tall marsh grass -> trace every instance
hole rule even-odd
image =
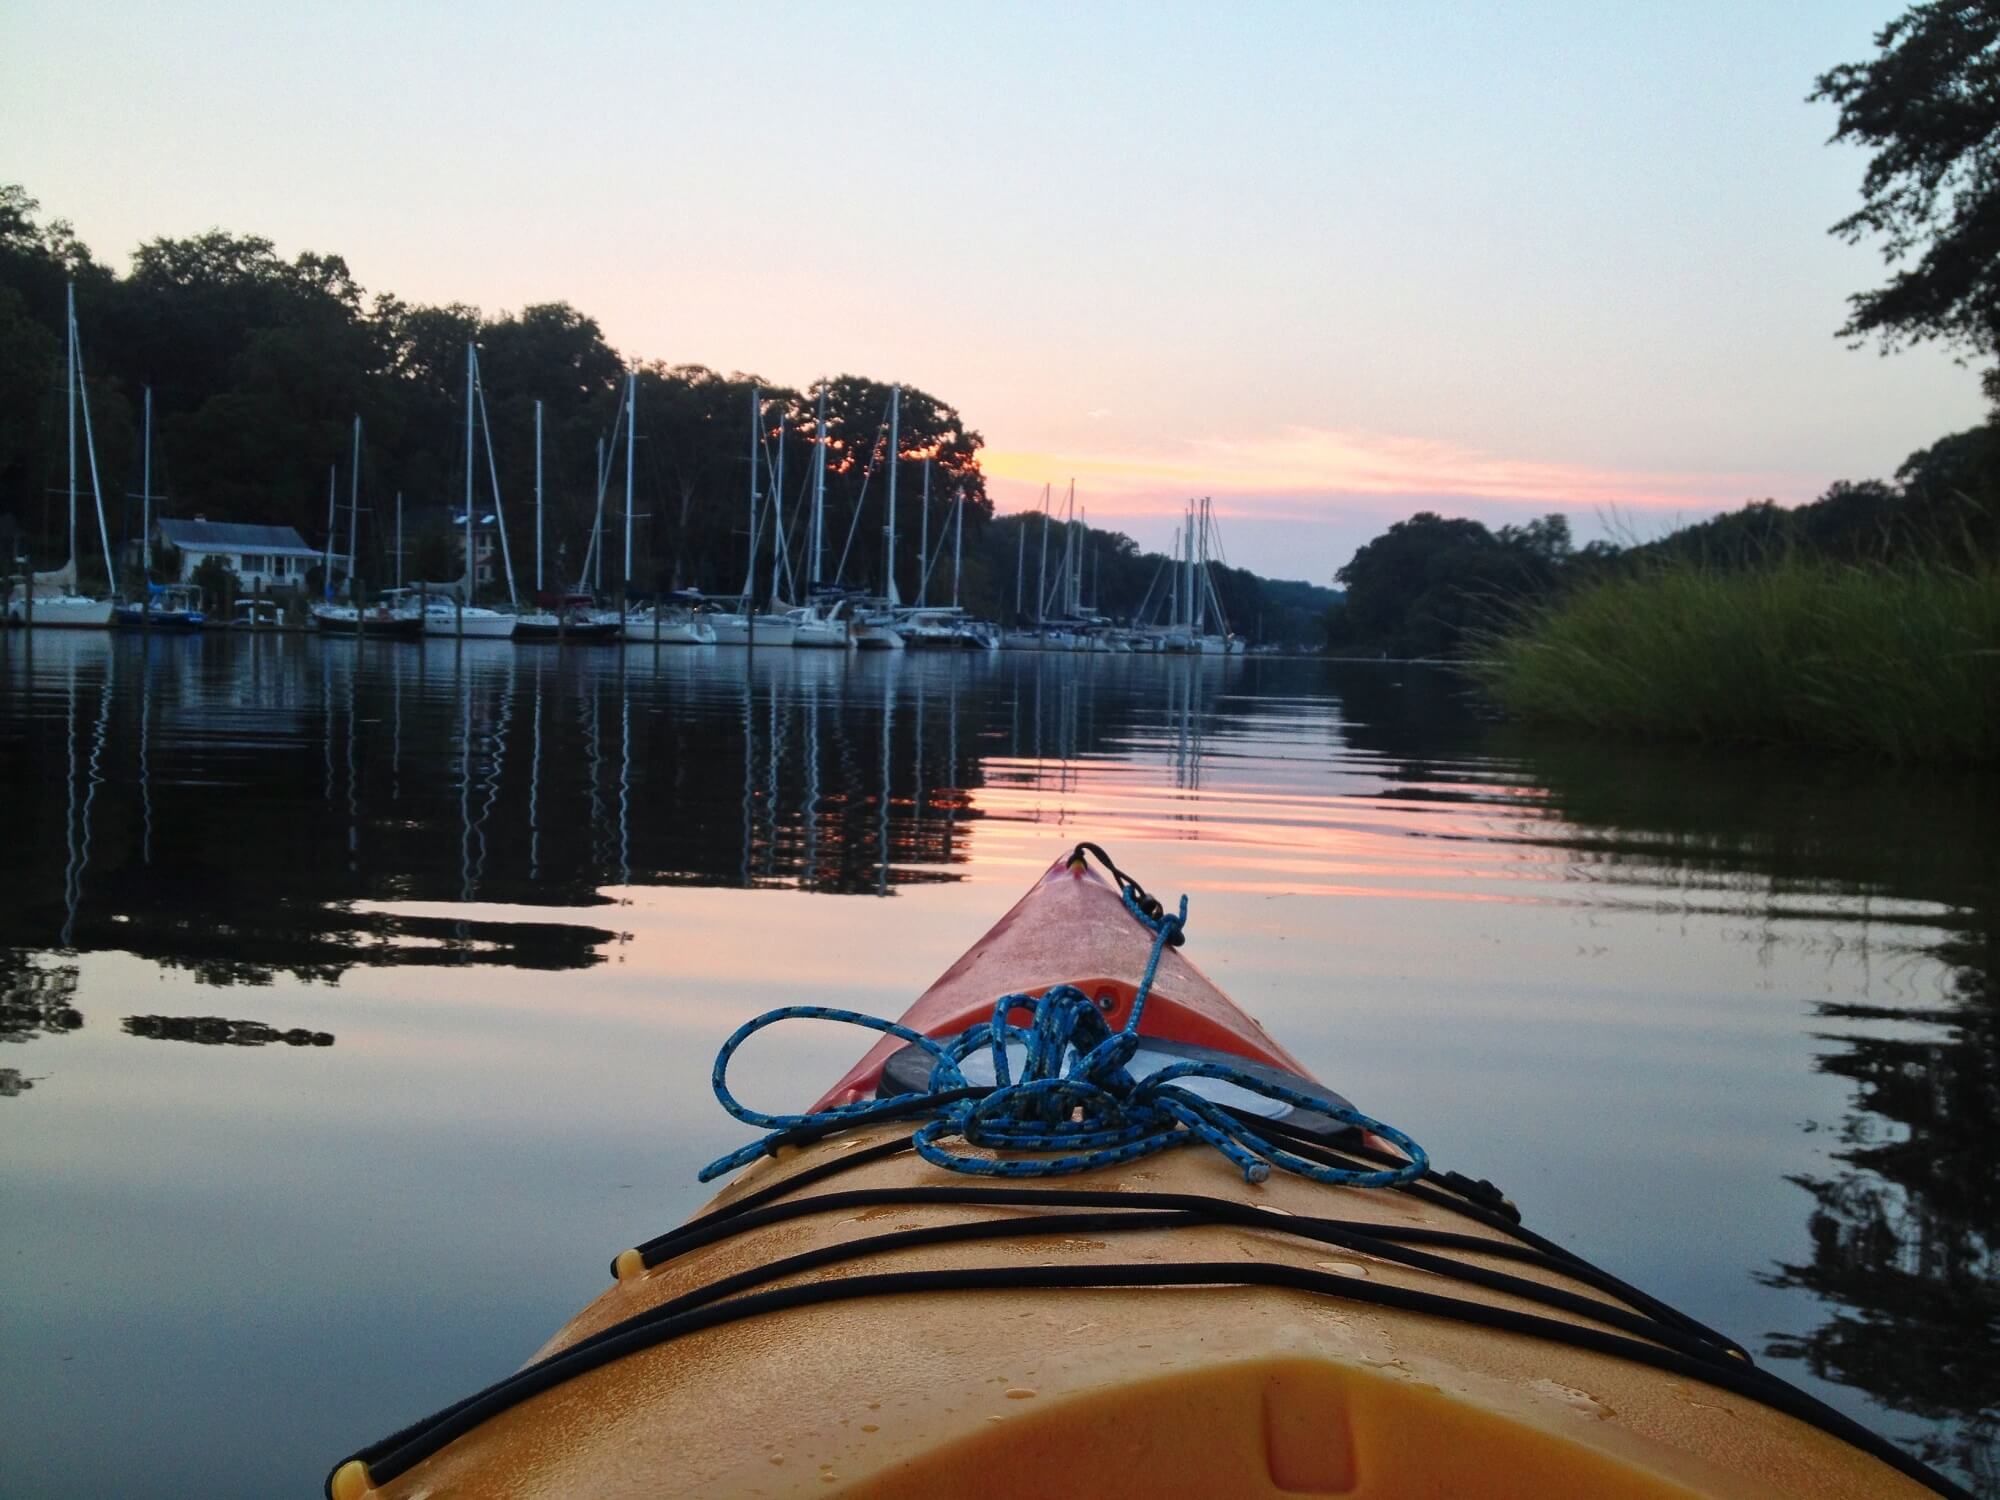
[[[1901,761],[1980,762],[2000,760],[2000,563],[1961,569],[1940,564],[1852,565],[1793,555],[1750,569],[1729,570],[1682,559],[1595,584],[1522,614],[1511,629],[1484,642],[1473,670],[1504,710],[1518,718],[1638,736],[1862,751]]]

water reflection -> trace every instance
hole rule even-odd
[[[1881,776],[1846,766],[1729,762],[1623,751],[1615,757],[1527,740],[1513,743],[1550,793],[1551,833],[1597,881],[1659,897],[1666,871],[1689,901],[1750,915],[1759,944],[1830,941],[1816,920],[1830,913],[1879,917],[1882,936],[1864,919],[1853,935],[1883,972],[1876,994],[1906,993],[1904,1003],[1818,1002],[1817,1069],[1850,1084],[1849,1107],[1837,1122],[1808,1122],[1833,1134],[1832,1171],[1788,1174],[1808,1198],[1809,1258],[1781,1261],[1757,1275],[1767,1287],[1811,1295],[1823,1316],[1808,1333],[1770,1335],[1765,1352],[1927,1423],[1913,1443],[1930,1462],[1963,1476],[1981,1493],[2000,1493],[2000,1016],[2000,871],[1991,839],[1944,837],[1944,829],[2000,827],[2000,790],[1989,777]],[[1901,970],[1939,965],[1947,977],[1937,989],[1900,984]],[[1922,912],[1937,921],[1912,930],[1903,919]]]
[[[331,1034],[303,1028],[278,1029],[261,1022],[209,1016],[171,1016],[150,1015],[125,1017],[121,1027],[127,1035],[143,1038],[211,1045],[254,1047],[277,1044],[299,1047],[324,1047],[333,1045],[335,1039]]]
[[[593,905],[607,886],[698,884],[884,894],[904,885],[957,878],[988,769],[997,759],[1059,808],[1083,758],[1116,753],[1164,687],[1175,786],[1199,790],[1204,736],[1229,674],[1193,661],[1141,677],[1037,656],[1003,666],[985,657],[847,659],[810,652],[615,651],[535,652],[478,642],[382,643],[281,636],[140,639],[45,632],[5,638],[8,732],[0,753],[10,785],[63,788],[21,809],[28,857],[0,864],[0,933],[15,948],[129,952],[217,985],[334,981],[351,966],[475,963],[554,969],[590,966],[610,933],[584,925],[482,918],[477,907]],[[427,902],[469,908],[446,917],[393,909]]]
[[[1606,1137],[1560,1121],[1533,1142],[1553,1176],[1607,1194],[1693,1115],[1730,1109],[1727,1082],[1629,1057],[1617,1030],[1697,999],[1714,1007],[1682,1025],[1716,1050],[1756,1058],[1753,1090],[1811,1074],[1813,1104],[1736,1146],[1745,1248],[1689,1279],[1731,1305],[1693,1309],[1744,1332],[1867,1417],[1907,1419],[1902,1438],[1991,1488],[2000,1344],[2000,1085],[1995,952],[2000,925],[2000,790],[1988,781],[1886,776],[1849,767],[1652,754],[1514,736],[1489,723],[1449,675],[1412,667],[1196,659],[839,655],[353,641],[284,636],[137,639],[44,632],[0,637],[0,758],[13,837],[0,864],[0,1042],[0,1090],[15,1121],[93,1099],[78,1050],[107,1039],[159,1076],[212,1059],[233,1078],[282,1063],[353,1091],[402,1066],[407,1098],[458,1077],[477,1090],[519,1016],[558,1016],[536,1087],[555,1091],[541,1129],[572,1129],[611,1076],[600,1034],[710,1042],[770,990],[745,984],[697,1013],[677,978],[747,969],[776,985],[822,980],[816,952],[847,928],[891,942],[898,923],[989,920],[1062,836],[1108,837],[1135,867],[1175,869],[1212,914],[1293,952],[1312,989],[1277,1018],[1287,1027],[1327,1026],[1326,986],[1387,996],[1377,1035],[1414,1034],[1413,1047],[1524,1030],[1486,956],[1512,949],[1531,984],[1576,1002],[1531,1037],[1573,1075],[1610,1067],[1628,1116]],[[533,1153],[532,1103],[511,1097],[504,1112],[450,1095],[397,1145],[435,1128]],[[350,1094],[297,1115],[327,1160],[369,1158]],[[516,1189],[543,1220],[577,1159],[616,1153],[626,1119]],[[1508,1065],[1504,1039],[1473,1055],[1426,1106],[1438,1118]],[[341,1425],[341,1439],[451,1393],[450,1382]],[[1647,988],[1661,965],[1706,966],[1677,989]],[[127,995],[146,973],[176,979],[156,1002]],[[463,1149],[412,1196],[441,1197]],[[1423,1087],[1429,1052],[1384,1088]],[[217,1000],[217,987],[258,988],[256,1003]],[[1616,1011],[1618,985],[1645,992],[1630,1014]],[[893,900],[802,903],[799,892]],[[1347,1042],[1374,1018],[1339,1015]],[[1372,974],[1359,943],[1391,953]],[[459,1212],[494,1197],[468,1186]],[[381,971],[407,975],[382,999]]]

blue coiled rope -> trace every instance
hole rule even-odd
[[[1016,992],[999,998],[989,1019],[942,1043],[895,1022],[840,1008],[798,1005],[772,1009],[740,1027],[720,1048],[711,1076],[715,1094],[728,1114],[770,1134],[710,1164],[698,1176],[707,1182],[774,1151],[788,1132],[824,1133],[887,1119],[928,1118],[911,1140],[922,1159],[948,1170],[977,1176],[1023,1178],[1067,1175],[1117,1165],[1200,1140],[1225,1155],[1252,1184],[1267,1180],[1273,1166],[1320,1183],[1361,1188],[1387,1187],[1415,1181],[1429,1169],[1425,1150],[1407,1135],[1344,1104],[1294,1089],[1225,1064],[1188,1059],[1136,1080],[1125,1067],[1142,1044],[1139,1026],[1164,950],[1182,941],[1189,905],[1183,895],[1177,913],[1167,913],[1113,866],[1127,911],[1155,936],[1127,1023],[1113,1032],[1090,997],[1072,984],[1056,984],[1039,998]],[[924,1050],[934,1059],[926,1093],[851,1103],[805,1114],[771,1115],[744,1106],[729,1090],[725,1076],[735,1052],[753,1035],[771,1025],[797,1019],[842,1021],[893,1036]],[[1408,1159],[1400,1168],[1368,1171],[1321,1165],[1288,1152],[1256,1134],[1242,1119],[1177,1083],[1196,1077],[1212,1079],[1367,1130],[1396,1146]],[[980,1048],[991,1049],[995,1082],[989,1091],[972,1085],[959,1065]],[[1061,1154],[1004,1160],[946,1149],[950,1137],[985,1151]],[[1020,1081],[1013,1080],[1008,1045],[1022,1045],[1025,1055]],[[1009,1018],[1025,1009],[1030,1025],[1016,1027]]]

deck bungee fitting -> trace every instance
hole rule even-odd
[[[327,1479],[330,1500],[376,1496],[1147,1496],[1848,1497],[1966,1493],[1944,1476],[1754,1363],[1742,1346],[1532,1232],[1492,1184],[1434,1168],[1418,1142],[1327,1089],[1185,959],[1186,899],[1170,914],[1092,844],[1066,855],[897,1022],[822,1007],[786,1006],[744,1025],[720,1049],[713,1084],[724,1109],[767,1134],[701,1173],[736,1176],[697,1219],[615,1257],[612,1284],[515,1374],[345,1459]],[[725,1075],[738,1049],[761,1029],[792,1018],[854,1022],[881,1040],[806,1113],[768,1115],[738,1102]]]

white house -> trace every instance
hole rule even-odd
[[[181,557],[180,581],[189,581],[205,559],[215,557],[238,575],[245,591],[263,589],[279,591],[304,589],[308,570],[324,562],[323,550],[308,546],[293,527],[187,519],[162,518],[155,523],[155,542],[177,548]],[[334,558],[335,576],[344,575],[347,558],[337,553]]]

